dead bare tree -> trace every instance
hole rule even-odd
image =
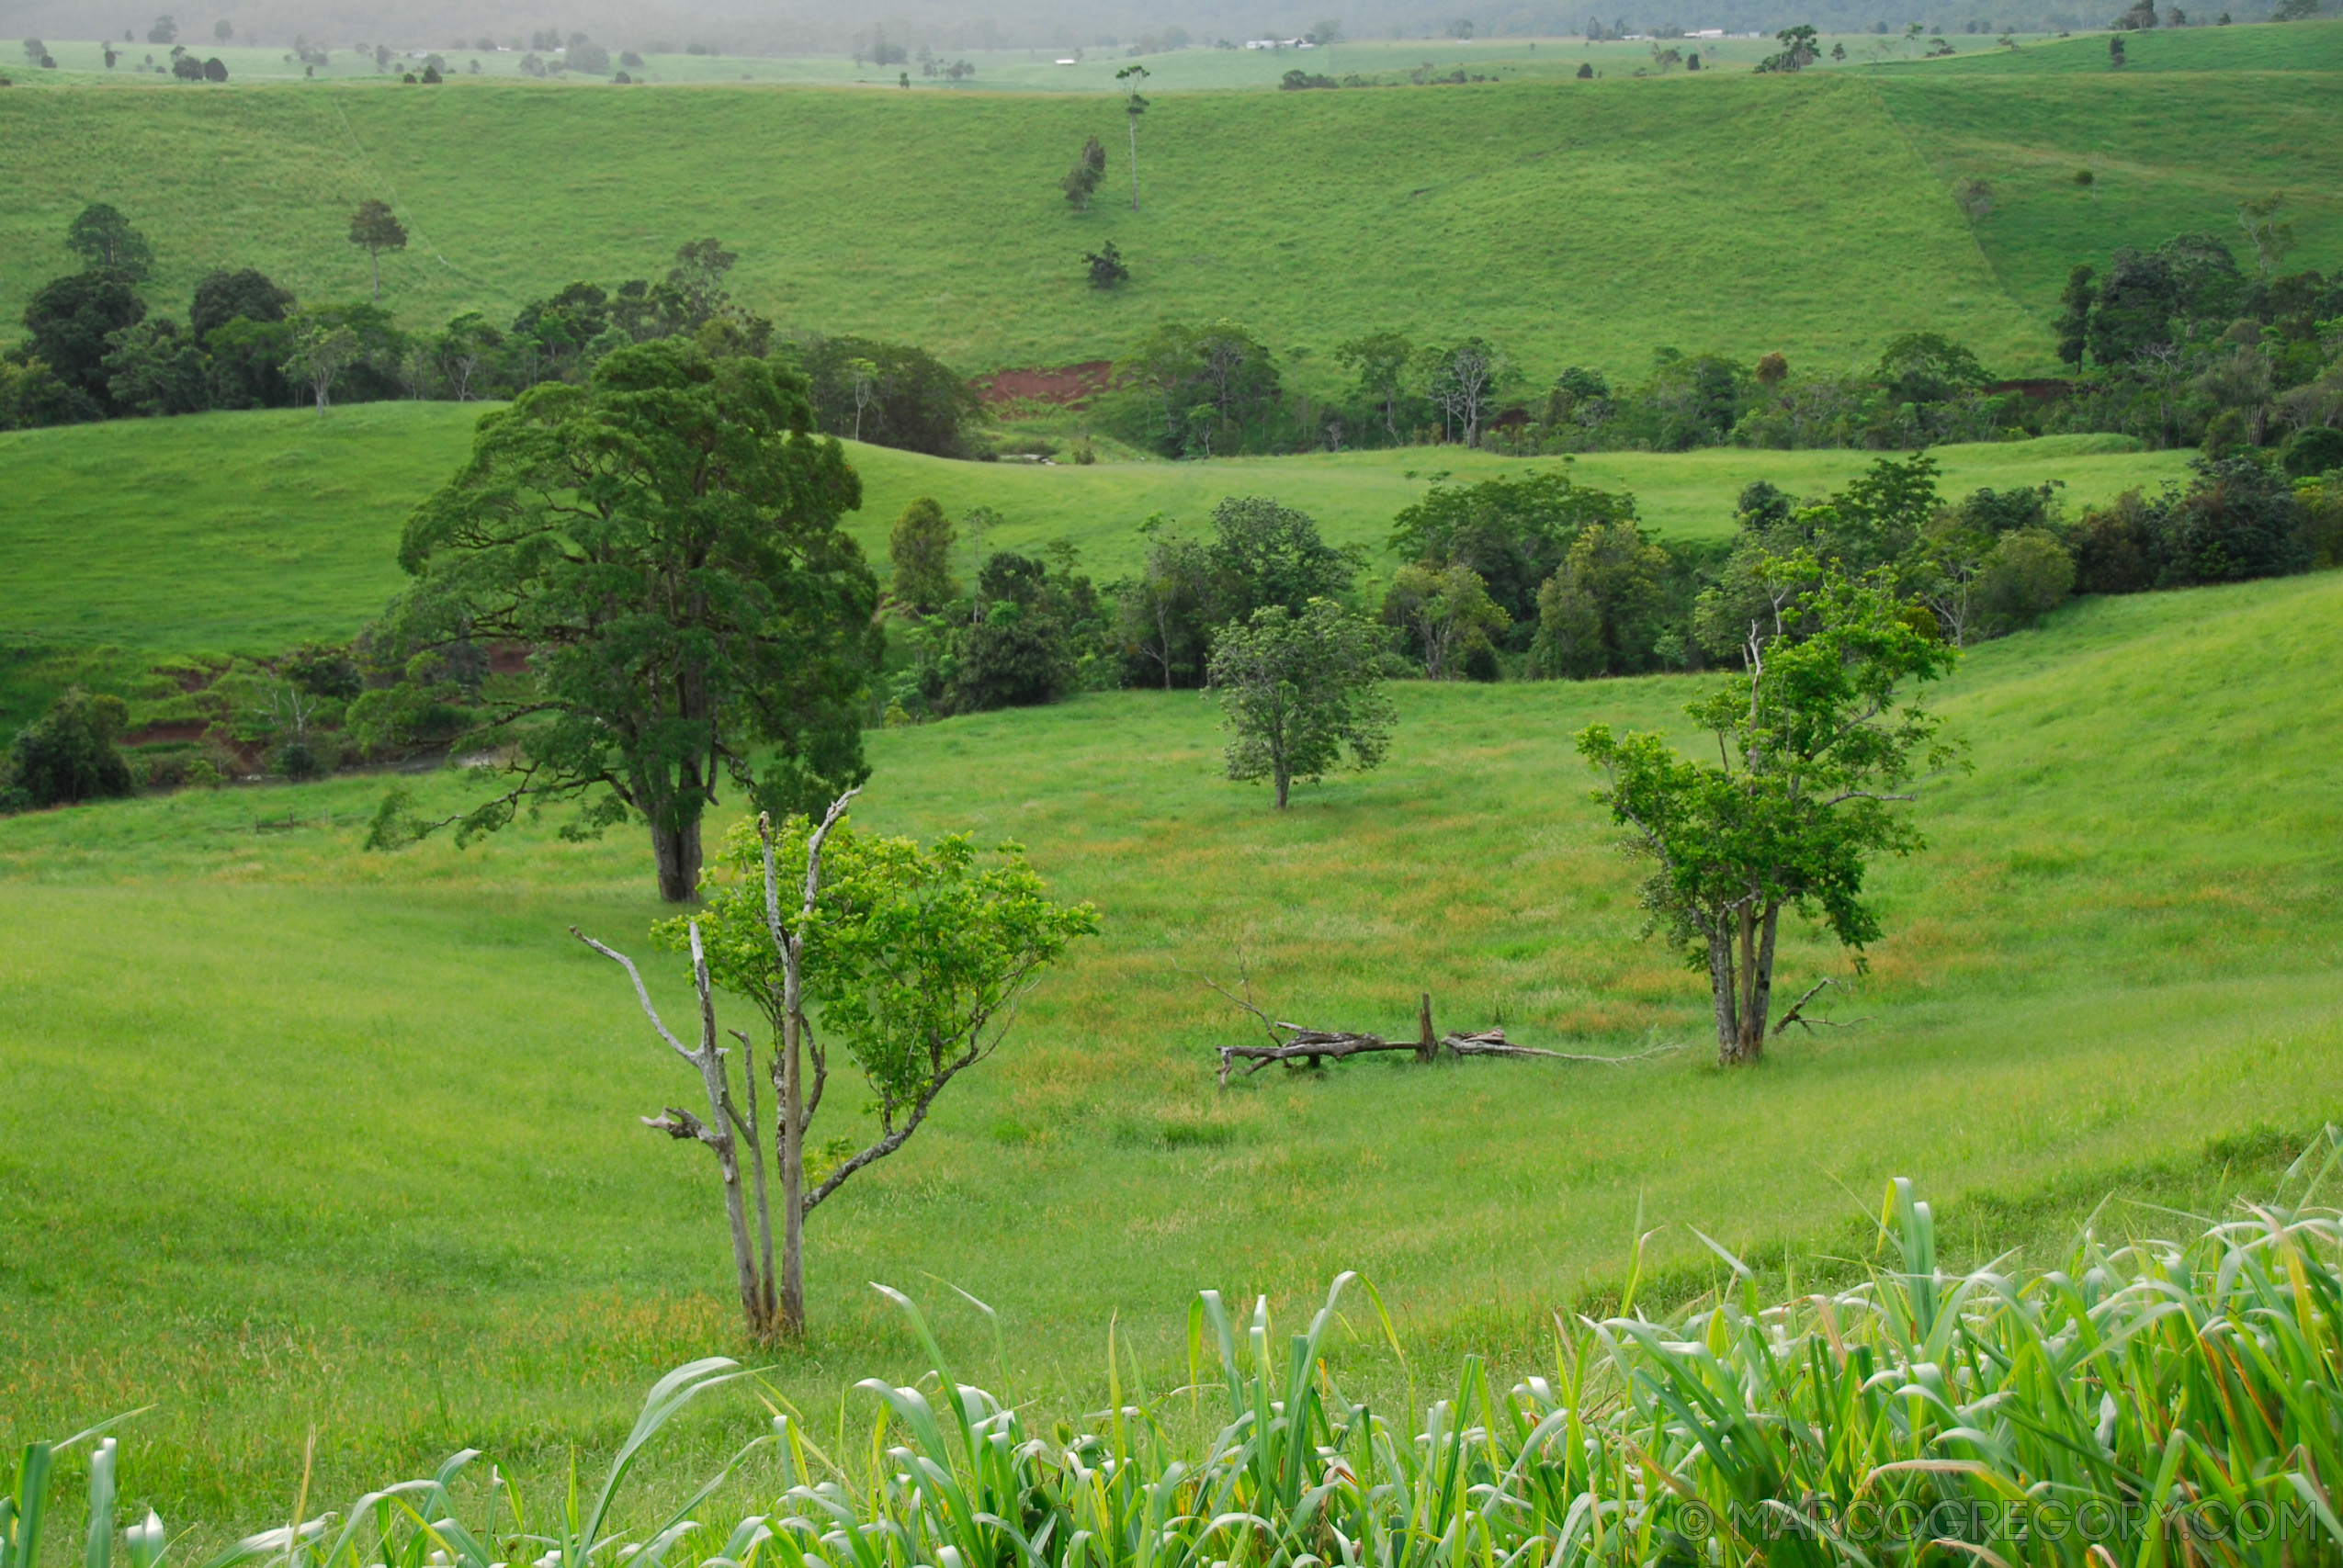
[[[643,1124],[676,1139],[700,1142],[713,1152],[721,1174],[740,1293],[749,1330],[760,1337],[771,1334],[774,1311],[771,1233],[763,1155],[751,1119],[744,1119],[733,1104],[724,1052],[718,1047],[712,994],[697,919],[689,924],[689,941],[701,1022],[699,1048],[686,1048],[663,1023],[632,959],[571,927],[572,936],[625,968],[644,1011],[661,1039],[699,1074],[709,1105],[706,1122],[687,1110],[670,1106],[658,1117],[641,1117]],[[761,1256],[752,1249],[747,1210],[741,1181],[740,1140],[748,1144],[754,1166],[754,1194]],[[753,1111],[753,1055],[747,1064]]]
[[[821,823],[809,834],[797,929],[790,931],[782,923],[770,820],[759,817],[766,925],[784,968],[782,1061],[775,1064],[783,1190],[784,1227],[779,1325],[784,1334],[801,1335],[804,1325],[803,1231],[808,1204],[803,1191],[805,1135],[826,1082],[827,1060],[803,1019],[803,953],[805,931],[813,917],[821,885],[822,844],[859,789],[850,788],[832,804]],[[809,1093],[807,1088],[804,1064],[809,1055],[815,1071]]]

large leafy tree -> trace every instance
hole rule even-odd
[[[191,333],[168,318],[152,317],[112,335],[103,365],[108,373],[109,393],[119,407],[150,417],[203,411],[210,402],[206,357]]]
[[[1241,782],[1266,779],[1273,784],[1276,808],[1285,810],[1294,780],[1315,780],[1341,763],[1346,753],[1360,771],[1378,765],[1387,753],[1394,712],[1380,686],[1388,656],[1386,630],[1328,599],[1314,599],[1297,615],[1278,604],[1262,606],[1247,621],[1225,626],[1214,642],[1208,674],[1221,696],[1226,724],[1232,733],[1226,758],[1228,777]]]
[[[877,652],[875,577],[839,518],[860,503],[860,482],[835,440],[813,436],[802,382],[756,358],[712,358],[692,342],[671,340],[617,350],[599,364],[588,386],[540,385],[481,422],[470,460],[410,518],[399,558],[415,581],[392,609],[383,638],[407,662],[403,684],[361,700],[352,723],[395,736],[466,697],[459,672],[482,646],[527,650],[527,672],[480,684],[473,740],[503,747],[510,787],[457,818],[459,839],[503,826],[523,804],[583,796],[585,809],[569,832],[591,832],[636,814],[648,822],[662,898],[690,900],[700,878],[700,818],[727,776],[776,810],[820,803],[864,777],[857,706]],[[373,841],[391,845],[433,828],[395,798],[386,802]],[[778,752],[759,780],[751,759],[761,745]]]
[[[919,497],[911,502],[893,525],[889,539],[889,558],[893,571],[892,591],[898,603],[920,614],[934,614],[958,594],[958,584],[951,570],[951,553],[957,533],[940,504],[931,497]]]
[[[1840,942],[1860,952],[1883,928],[1862,896],[1870,859],[1923,848],[1922,835],[1896,807],[1918,770],[1952,760],[1938,721],[1903,689],[1947,674],[1959,654],[1935,635],[1931,619],[1899,604],[1887,572],[1858,579],[1804,555],[1767,562],[1763,576],[1775,592],[1770,615],[1749,630],[1742,674],[1684,710],[1714,740],[1716,762],[1684,759],[1656,734],[1614,735],[1606,724],[1590,725],[1577,736],[1578,750],[1608,777],[1594,797],[1627,832],[1627,848],[1651,866],[1642,894],[1652,924],[1709,974],[1719,1061],[1729,1066],[1760,1060],[1771,1013],[1778,921],[1785,907],[1820,920]]]
[[[140,323],[147,310],[134,291],[130,274],[102,267],[51,281],[35,295],[23,312],[29,356],[43,361],[65,386],[87,400],[98,413],[108,415],[120,412],[110,391],[111,372],[105,367],[114,335]]]

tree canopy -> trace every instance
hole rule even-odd
[[[475,741],[511,745],[508,789],[458,818],[459,839],[503,826],[521,805],[584,795],[572,832],[591,832],[635,814],[649,823],[662,897],[694,897],[700,867],[699,819],[727,776],[776,811],[822,803],[863,777],[858,701],[876,661],[876,578],[839,518],[860,504],[860,483],[836,441],[815,437],[802,383],[757,358],[713,358],[691,341],[668,340],[614,351],[585,387],[542,385],[481,421],[470,460],[409,520],[399,559],[415,581],[388,615],[381,638],[404,663],[405,682],[361,699],[352,721],[392,736],[455,705],[469,707]],[[528,650],[526,676],[464,685],[462,651],[489,645]],[[379,819],[373,841],[390,845],[432,828],[394,797]],[[758,745],[778,752],[759,779],[751,771]]]
[[[1277,810],[1285,809],[1294,780],[1313,781],[1342,763],[1345,753],[1360,771],[1375,767],[1387,756],[1395,713],[1380,686],[1389,651],[1384,629],[1326,598],[1316,598],[1296,614],[1273,602],[1256,610],[1248,620],[1225,626],[1213,642],[1208,678],[1221,696],[1226,726],[1233,734],[1225,754],[1228,777],[1237,781],[1270,780]]]
[[[118,209],[108,204],[97,203],[86,207],[69,225],[65,239],[66,247],[83,257],[86,267],[114,269],[135,280],[143,280],[152,273],[153,253],[146,240]]]
[[[1719,1061],[1727,1066],[1759,1060],[1770,1019],[1778,917],[1785,907],[1820,920],[1841,943],[1860,951],[1881,933],[1879,917],[1862,897],[1869,859],[1880,853],[1909,854],[1925,840],[1895,807],[1916,771],[1952,760],[1936,718],[1900,689],[1949,673],[1959,654],[1898,602],[1888,572],[1852,579],[1836,566],[1803,555],[1766,560],[1760,576],[1771,593],[1771,614],[1749,630],[1743,671],[1720,689],[1686,705],[1685,714],[1714,738],[1715,762],[1681,758],[1659,734],[1614,735],[1608,724],[1591,724],[1577,735],[1578,750],[1608,779],[1593,796],[1627,832],[1626,846],[1650,866],[1642,897],[1652,925],[1710,975]]]

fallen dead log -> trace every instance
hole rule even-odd
[[[1224,1045],[1216,1048],[1219,1056],[1218,1083],[1223,1089],[1240,1063],[1247,1077],[1276,1063],[1301,1063],[1316,1070],[1328,1061],[1382,1052],[1408,1052],[1425,1064],[1435,1061],[1443,1054],[1453,1057],[1518,1057],[1616,1066],[1667,1054],[1682,1047],[1670,1043],[1624,1056],[1567,1053],[1511,1043],[1500,1028],[1472,1033],[1434,1034],[1429,993],[1421,994],[1418,1039],[1396,1042],[1369,1032],[1323,1031],[1270,1018],[1259,1009],[1214,985],[1213,988],[1260,1020],[1272,1043],[1264,1045]]]

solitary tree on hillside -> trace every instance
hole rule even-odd
[[[224,45],[233,37],[234,30],[232,24],[224,17],[216,21],[213,30],[216,41]]]
[[[1090,285],[1097,290],[1111,290],[1128,279],[1131,274],[1118,249],[1112,240],[1107,240],[1097,252],[1084,253],[1082,259],[1086,266]]]
[[[583,798],[572,837],[632,819],[648,823],[662,897],[675,903],[695,897],[701,866],[701,818],[726,776],[776,811],[820,804],[866,775],[859,738],[860,700],[873,660],[877,581],[839,518],[860,502],[860,484],[835,439],[814,436],[803,382],[757,357],[713,358],[690,340],[665,340],[617,349],[598,364],[588,386],[544,383],[481,419],[470,460],[407,523],[399,559],[414,581],[388,612],[378,643],[407,671],[402,685],[361,697],[351,721],[361,733],[396,740],[468,709],[475,720],[459,743],[496,750],[510,787],[464,814],[427,822],[394,792],[379,815],[368,843],[387,849],[453,824],[460,842],[509,823],[521,806]],[[496,646],[529,650],[526,674],[478,682],[478,649]],[[761,779],[751,773],[760,750],[770,760]]]
[[[949,1082],[995,1052],[1013,1021],[1017,1002],[1074,939],[1098,930],[1091,906],[1054,906],[1015,847],[1004,845],[999,863],[982,866],[968,836],[946,838],[925,851],[908,839],[858,839],[842,821],[853,790],[835,799],[820,823],[794,816],[775,829],[766,816],[734,829],[719,861],[707,912],[655,928],[662,943],[688,950],[700,1010],[697,1048],[686,1048],[662,1021],[631,960],[572,928],[589,947],[624,966],[659,1037],[699,1074],[708,1107],[706,1119],[676,1106],[641,1121],[652,1130],[709,1147],[721,1172],[739,1292],[749,1333],[761,1339],[804,1332],[803,1227],[808,1215],[859,1170],[896,1151],[915,1134]],[[829,1053],[811,1028],[810,1008],[872,1094],[879,1135],[858,1149],[852,1138],[809,1141],[826,1086]],[[754,1042],[740,1032],[745,1107],[733,1096],[729,1050],[719,1049],[712,987],[746,998],[764,1018],[768,1041],[764,1072],[774,1100],[769,1121],[760,1106]],[[767,1140],[780,1178],[783,1238],[776,1271],[767,1173]],[[746,1144],[749,1184],[743,1191],[741,1145]]]
[[[350,242],[368,250],[372,266],[374,299],[379,303],[380,296],[379,256],[383,250],[404,250],[409,236],[388,204],[379,199],[369,198],[360,204],[353,217],[349,235]]]
[[[1224,626],[1214,640],[1207,679],[1220,692],[1226,727],[1234,733],[1226,753],[1228,776],[1238,782],[1268,779],[1273,784],[1276,809],[1285,809],[1293,780],[1315,780],[1341,763],[1346,750],[1360,771],[1377,766],[1387,753],[1394,712],[1381,688],[1388,642],[1383,629],[1325,598],[1311,600],[1297,616],[1280,604],[1263,605],[1247,621]]]
[[[110,204],[97,203],[87,207],[69,224],[64,243],[92,268],[106,267],[123,273],[132,280],[144,280],[152,271],[153,253],[142,234],[130,225],[126,218]]]
[[[1132,186],[1133,191],[1132,205],[1135,211],[1139,209],[1139,189],[1136,141],[1136,125],[1149,107],[1148,102],[1139,93],[1138,86],[1150,73],[1143,65],[1133,64],[1118,70],[1115,78],[1119,82],[1127,80],[1130,84],[1126,103],[1126,121],[1129,136]]]
[[[1822,920],[1841,943],[1860,951],[1881,933],[1877,914],[1861,900],[1868,857],[1882,852],[1903,855],[1924,846],[1920,833],[1891,808],[1918,767],[1949,761],[1953,750],[1938,739],[1940,720],[1900,694],[1904,682],[1937,680],[1952,669],[1958,652],[1911,618],[1885,573],[1856,581],[1803,553],[1764,562],[1760,574],[1773,594],[1769,611],[1748,627],[1744,671],[1716,694],[1687,705],[1686,714],[1715,737],[1717,762],[1686,761],[1658,734],[1614,736],[1607,724],[1590,725],[1577,736],[1578,750],[1609,780],[1593,796],[1628,833],[1627,849],[1651,864],[1642,897],[1653,925],[1709,973],[1720,1064],[1729,1066],[1760,1060],[1771,1014],[1777,926],[1784,906]]]
[[[150,27],[147,32],[148,42],[160,46],[166,46],[175,42],[178,35],[178,28],[174,17],[167,13],[159,16]]]

